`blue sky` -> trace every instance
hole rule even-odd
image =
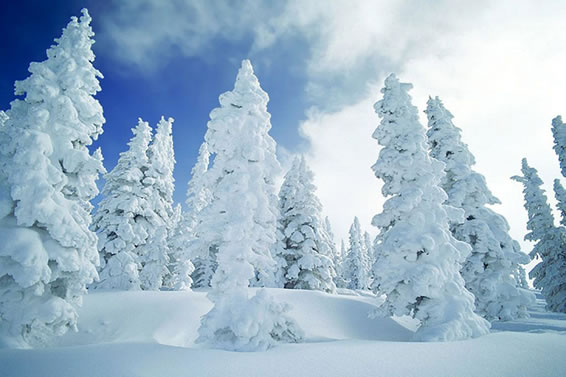
[[[97,145],[102,146],[106,167],[111,170],[131,135],[130,130],[140,116],[154,126],[162,115],[174,117],[176,201],[182,203],[189,174],[206,129],[208,114],[218,103],[218,94],[231,89],[241,60],[250,57],[261,84],[271,97],[268,109],[272,115],[272,135],[279,145],[279,154],[284,164],[291,153],[303,153],[314,172],[319,195],[339,238],[344,238],[355,214],[359,217],[363,228],[375,232],[370,225],[371,217],[381,210],[380,183],[369,170],[378,155],[378,144],[370,136],[379,121],[371,106],[380,96],[379,89],[386,75],[395,71],[402,81],[413,82],[413,103],[422,111],[429,95],[441,97],[477,160],[477,171],[485,175],[490,188],[504,203],[495,209],[508,218],[513,236],[520,241],[525,233],[526,214],[522,207],[521,186],[508,178],[519,173],[522,156],[540,172],[550,194],[553,179],[560,176],[557,159],[552,150],[550,120],[557,114],[566,115],[566,48],[563,21],[566,17],[566,4],[560,0],[539,1],[523,0],[437,1],[399,0],[395,1],[301,0],[262,1],[258,0],[128,0],[104,1],[86,0],[52,1],[20,0],[0,3],[0,32],[4,39],[0,47],[0,109],[7,109],[13,97],[13,81],[26,78],[29,62],[45,60],[45,52],[73,15],[79,15],[82,7],[89,8],[95,33],[95,65],[105,76],[99,96],[107,122]]]

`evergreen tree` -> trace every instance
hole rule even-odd
[[[99,205],[94,218],[93,228],[98,234],[98,246],[101,261],[100,280],[93,287],[104,289],[134,290],[141,289],[139,274],[141,263],[137,249],[146,243],[152,230],[152,224],[147,215],[152,213],[151,193],[151,187],[144,183],[147,171],[150,167],[148,155],[148,150],[151,139],[151,129],[148,123],[139,119],[136,127],[132,129],[134,135],[128,144],[129,149],[121,153],[117,165],[105,177],[106,181],[102,192],[104,196]]]
[[[444,174],[444,164],[428,155],[425,129],[418,121],[417,109],[412,104],[408,91],[413,85],[399,82],[395,75],[390,75],[385,81],[385,86],[381,91],[384,97],[373,106],[382,121],[372,136],[384,147],[380,151],[378,160],[372,168],[376,176],[384,181],[382,192],[388,198],[383,207],[383,212],[373,217],[373,224],[379,228],[373,286],[374,290],[386,294],[386,298],[375,313],[379,315],[410,315],[422,322],[414,337],[418,340],[427,341],[457,340],[483,335],[489,332],[490,323],[474,313],[474,297],[465,287],[459,271],[460,265],[471,252],[470,246],[455,239],[450,233],[448,222],[462,216],[462,212],[444,205],[447,195],[439,186]]]
[[[534,303],[534,295],[519,289],[513,275],[521,264],[529,263],[529,257],[520,251],[520,246],[509,234],[509,226],[505,218],[486,206],[501,203],[488,189],[484,176],[474,171],[472,167],[475,163],[475,159],[461,138],[461,130],[452,123],[453,116],[443,105],[440,98],[429,98],[426,112],[428,119],[428,138],[431,156],[445,163],[445,175],[441,182],[441,186],[449,196],[445,204],[464,210],[464,223],[450,222],[450,228],[455,238],[472,246],[472,251],[462,266],[461,273],[467,288],[475,297],[476,312],[488,320],[509,320],[528,316],[527,306]]]
[[[96,235],[89,230],[92,206],[89,201],[99,193],[95,182],[100,173],[104,172],[100,150],[90,154],[88,147],[102,132],[104,120],[101,104],[93,97],[101,90],[98,79],[103,75],[91,65],[95,57],[91,48],[94,41],[88,12],[83,8],[80,20],[73,16],[61,35],[47,51],[47,61],[30,63],[28,79],[15,82],[15,94],[25,98],[13,100],[0,128],[0,254],[0,343],[5,346],[22,346],[48,343],[52,336],[64,334],[68,329],[76,329],[77,311],[87,287],[97,276],[98,256],[96,246]]]
[[[184,226],[185,220],[179,203],[175,208],[171,220],[172,227],[168,241],[168,245],[170,252],[170,261],[169,268],[170,274],[165,277],[164,286],[174,290],[189,290],[193,284],[192,275],[195,269],[190,256],[189,251],[185,243],[187,228]]]
[[[150,232],[145,244],[138,247],[141,265],[140,278],[142,289],[147,290],[158,290],[163,284],[164,278],[170,274],[168,267],[170,260],[169,239],[174,230],[174,219],[173,198],[174,184],[173,171],[175,163],[172,134],[172,124],[174,120],[170,117],[167,121],[163,116],[157,126],[153,141],[147,150],[149,165],[142,183],[148,187],[152,212],[152,222],[154,227],[152,232]],[[177,256],[173,256],[174,261]]]
[[[274,261],[270,251],[276,241],[277,199],[275,195],[274,177],[280,168],[275,155],[275,143],[268,133],[271,126],[267,108],[268,96],[261,88],[249,61],[244,60],[238,74],[234,89],[219,96],[220,107],[211,112],[205,139],[214,158],[213,164],[206,174],[210,182],[214,182],[211,188],[211,201],[199,214],[195,232],[210,245],[216,244],[218,265],[211,283],[212,288],[208,296],[215,306],[202,318],[198,341],[219,348],[244,351],[265,350],[278,341],[297,341],[303,336],[292,320],[286,316],[287,306],[276,302],[262,289],[250,300],[248,293],[250,282],[256,280],[273,280]]]
[[[345,257],[347,253],[346,247],[343,239],[342,238],[341,243],[340,253],[336,253],[334,260],[334,264],[336,272],[335,280],[335,284],[337,288],[347,288],[348,283],[344,276],[345,275],[344,266],[345,261]]]
[[[347,282],[347,288],[352,289],[368,289],[369,277],[368,275],[369,269],[366,246],[362,238],[360,226],[358,218],[355,217],[349,231],[349,247],[344,262],[344,278]]]
[[[195,233],[195,230],[199,213],[211,200],[210,184],[206,179],[206,173],[208,169],[210,157],[207,143],[203,142],[200,147],[197,161],[192,170],[192,177],[188,184],[186,204],[187,205],[186,220],[187,237],[186,243],[194,256],[194,264],[195,270],[192,275],[195,287],[210,287],[210,283],[213,275],[216,269],[216,246],[204,241],[204,239]]]
[[[276,258],[279,263],[278,269],[279,285],[291,289],[310,289],[334,292],[336,288],[333,280],[335,273],[332,257],[332,250],[328,233],[324,230],[325,226],[321,215],[322,207],[315,193],[316,187],[313,183],[313,174],[307,166],[303,157],[295,159],[291,168],[287,173],[279,194],[280,217],[278,222],[279,236]]]
[[[554,140],[554,144],[553,148],[558,157],[561,170],[561,174],[566,178],[566,125],[562,121],[561,116],[556,116],[552,121],[552,132]]]
[[[528,213],[527,228],[530,232],[525,235],[525,240],[536,242],[530,254],[532,258],[538,257],[542,260],[530,271],[529,276],[534,279],[533,284],[535,288],[541,289],[547,303],[547,309],[560,312],[566,312],[566,233],[563,227],[558,228],[554,224],[554,219],[544,191],[541,187],[543,183],[539,177],[537,170],[529,166],[526,159],[522,159],[522,170],[523,176],[515,176],[511,178],[522,183],[525,202],[524,206]]]
[[[559,179],[555,179],[553,189],[554,189],[555,197],[557,201],[557,208],[561,216],[560,223],[566,227],[566,189],[562,185]]]

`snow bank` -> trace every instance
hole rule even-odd
[[[213,377],[298,376],[415,377],[502,377],[562,376],[566,366],[566,315],[544,312],[544,303],[541,299],[529,319],[494,324],[494,333],[480,338],[464,341],[433,343],[410,342],[414,332],[399,324],[402,320],[383,319],[369,320],[367,314],[376,304],[376,297],[333,295],[313,291],[269,289],[269,293],[279,301],[288,302],[292,307],[291,314],[305,331],[306,343],[278,346],[266,352],[230,352],[194,346],[200,316],[210,310],[211,304],[206,297],[206,292],[141,292],[95,292],[86,296],[80,312],[79,333],[62,336],[57,348],[38,350],[0,350],[0,376],[13,377],[75,377],[79,376],[98,377],[118,376],[139,377]]]

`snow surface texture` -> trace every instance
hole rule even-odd
[[[527,264],[531,259],[521,251],[518,243],[509,236],[509,225],[505,219],[487,206],[501,203],[488,189],[484,176],[471,169],[476,160],[461,139],[461,130],[452,123],[453,116],[444,106],[438,97],[430,98],[427,104],[428,129],[427,133],[431,156],[445,163],[445,175],[441,182],[441,186],[449,196],[445,204],[464,210],[464,223],[453,222],[449,225],[455,238],[471,245],[472,251],[462,266],[461,273],[467,288],[475,297],[476,312],[488,320],[510,320],[527,315],[527,308],[534,300],[534,295],[526,295],[525,291],[518,289],[517,282],[513,276],[518,270],[520,264]]]
[[[103,75],[91,65],[95,57],[91,49],[93,32],[90,26],[91,19],[87,11],[83,10],[80,20],[73,16],[57,42],[47,50],[47,60],[29,65],[29,78],[15,83],[15,94],[25,98],[13,100],[0,129],[0,266],[0,345],[21,346],[28,344],[38,346],[48,343],[51,336],[60,335],[76,326],[77,316],[76,311],[86,290],[85,286],[97,277],[98,258],[95,234],[89,230],[92,206],[89,201],[98,194],[96,179],[104,171],[100,149],[90,155],[88,147],[102,132],[102,126],[105,121],[100,104],[93,96],[100,91],[99,80]]]
[[[375,251],[377,257],[374,267],[374,290],[388,297],[381,305],[376,315],[410,315],[421,321],[421,326],[415,335],[415,340],[428,341],[443,341],[463,339],[483,335],[489,332],[489,322],[474,313],[474,297],[465,287],[459,271],[461,264],[470,253],[470,246],[455,239],[450,232],[448,224],[450,220],[457,221],[464,211],[443,205],[448,196],[439,186],[444,174],[444,164],[428,155],[427,140],[424,128],[418,121],[417,109],[412,105],[408,91],[413,85],[400,82],[393,74],[385,80],[385,86],[382,90],[383,98],[373,106],[382,120],[372,136],[384,147],[380,150],[379,158],[372,168],[376,176],[384,181],[382,194],[388,198],[383,207],[383,212],[374,217],[373,223],[380,231]]]
[[[544,301],[539,300],[529,319],[495,323],[490,335],[466,341],[430,343],[411,342],[415,324],[407,318],[368,319],[367,313],[375,308],[376,298],[356,295],[333,295],[315,291],[269,289],[269,293],[292,306],[290,313],[305,332],[305,343],[278,346],[266,352],[246,353],[207,349],[195,344],[194,340],[198,335],[199,318],[212,308],[205,292],[156,292],[148,291],[94,292],[86,295],[80,312],[79,333],[69,333],[58,339],[55,348],[26,350],[0,350],[0,376],[15,377],[102,377],[117,376],[140,377],[304,377],[390,377],[394,376],[413,377],[563,377],[566,366],[566,315],[544,312]]]
[[[316,187],[313,183],[313,174],[307,166],[304,157],[297,157],[294,161],[292,166],[285,176],[279,195],[280,216],[278,221],[279,241],[277,246],[276,259],[278,263],[278,286],[293,289],[311,289],[334,292],[336,288],[334,281],[335,274],[333,259],[333,246],[322,219],[322,206],[315,193]]]
[[[541,262],[530,271],[529,276],[534,279],[533,286],[540,289],[545,297],[548,310],[566,312],[566,253],[566,229],[562,226],[557,228],[554,224],[554,219],[544,191],[541,187],[543,183],[539,177],[537,170],[529,166],[526,159],[522,159],[522,170],[523,176],[515,176],[511,178],[522,183],[525,202],[524,206],[528,214],[527,228],[530,232],[525,235],[525,239],[536,243],[530,254],[532,258],[541,258]]]
[[[219,98],[220,106],[211,112],[205,139],[214,160],[206,175],[212,198],[209,204],[199,212],[196,228],[200,243],[216,246],[218,265],[212,279],[209,297],[214,304],[213,309],[202,318],[198,341],[213,347],[242,351],[265,350],[279,341],[299,341],[302,333],[285,313],[289,309],[287,305],[276,302],[263,291],[259,291],[252,299],[248,298],[248,287],[252,281],[259,285],[275,284],[275,262],[270,251],[275,246],[276,238],[277,203],[274,178],[280,169],[275,153],[275,141],[267,134],[271,127],[270,115],[267,111],[268,96],[261,88],[249,60],[244,60],[238,73],[233,91],[223,93]]]

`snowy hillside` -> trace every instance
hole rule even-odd
[[[411,342],[414,322],[409,319],[369,319],[367,313],[375,307],[376,299],[370,296],[334,295],[313,291],[269,289],[275,297],[292,305],[291,314],[307,334],[303,344],[280,345],[266,352],[230,352],[203,348],[194,344],[201,316],[212,308],[204,292],[95,292],[85,296],[84,305],[80,310],[79,332],[68,334],[58,339],[55,347],[48,349],[18,350],[0,349],[0,377],[108,377],[113,376],[136,377],[217,376],[222,377],[287,376],[388,377],[397,376],[442,377],[563,376],[566,369],[566,315],[545,312],[540,297],[529,319],[494,324],[490,335],[466,341],[431,343]]]

